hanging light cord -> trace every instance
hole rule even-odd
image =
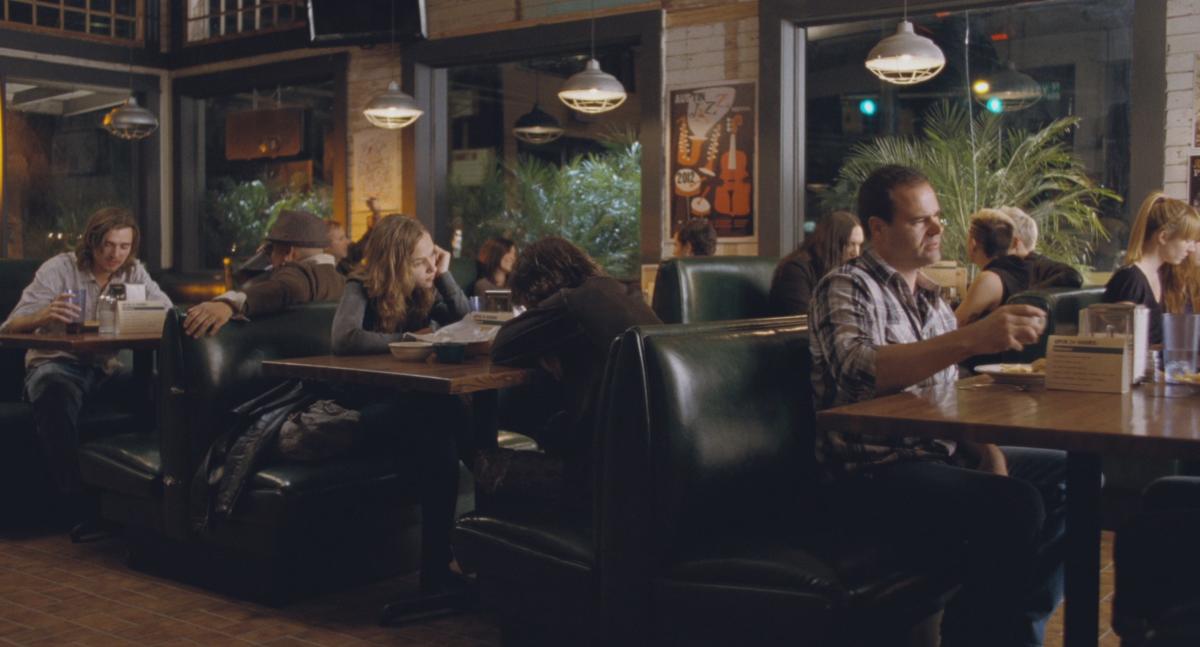
[[[590,24],[590,45],[591,59],[595,59],[595,19],[594,0],[589,0]]]
[[[968,9],[965,13],[964,22],[964,60],[968,116],[969,133],[971,145],[971,153],[973,200],[972,213],[978,209],[978,167],[976,137],[974,120],[972,91],[970,81],[970,58],[969,54],[970,42],[970,14]]]

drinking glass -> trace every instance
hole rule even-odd
[[[66,302],[71,303],[77,306],[79,313],[74,320],[66,324],[66,332],[69,334],[81,334],[83,329],[85,313],[85,294],[82,290],[66,289],[62,294]]]
[[[1191,382],[1197,379],[1197,353],[1200,348],[1200,315],[1184,314],[1165,314],[1163,318],[1163,336],[1162,363],[1163,371],[1168,382]]]
[[[479,296],[471,296],[467,297],[469,308],[468,307],[469,312],[478,312],[482,310],[483,302],[483,298]]]

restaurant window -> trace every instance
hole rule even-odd
[[[198,269],[222,268],[223,258],[242,259],[252,255],[281,209],[303,209],[324,218],[331,217],[334,164],[334,80],[328,79],[249,88],[215,96],[191,98],[195,106],[195,123],[184,123],[183,128],[196,134],[203,164],[183,180],[194,183],[201,241],[183,241],[183,245],[198,245]]]
[[[1134,0],[1068,0],[1016,4],[988,9],[909,15],[918,34],[932,39],[945,54],[946,66],[934,79],[913,85],[892,85],[879,80],[863,67],[868,51],[884,37],[894,34],[900,17],[812,27],[806,30],[806,210],[810,227],[815,215],[853,206],[854,174],[886,162],[908,163],[920,157],[939,194],[947,224],[942,257],[965,265],[965,220],[975,209],[1017,203],[1037,218],[1043,229],[1039,249],[1073,263],[1111,269],[1125,246],[1129,213],[1141,197],[1128,195],[1130,179],[1131,44]],[[1052,170],[1092,184],[1093,190],[1082,200],[1047,201],[1054,192],[1037,189]],[[1011,83],[1015,77],[1026,91],[1000,98],[989,85]],[[1029,135],[1049,134],[1043,141]]]
[[[100,126],[104,112],[128,98],[128,89],[68,85],[34,79],[7,78],[4,82],[3,139],[4,161],[3,257],[41,259],[73,248],[89,215],[98,208],[112,206],[136,209],[133,199],[139,192],[136,148],[129,142],[109,135]]]
[[[637,277],[641,210],[641,146],[638,141],[639,105],[633,78],[634,54],[627,48],[597,49],[602,69],[618,76],[630,96],[614,111],[586,116],[566,108],[555,95],[566,79],[583,68],[587,56],[551,56],[494,64],[453,67],[448,70],[449,213],[452,229],[461,230],[462,254],[471,257],[488,237],[501,236],[513,239],[520,246],[549,235],[560,235],[583,247],[608,273],[621,278]],[[512,130],[520,118],[533,110],[535,104],[564,130],[552,141],[531,143],[518,138]]]
[[[192,44],[262,32],[295,28],[305,25],[305,0],[187,0],[186,43]]]
[[[5,26],[42,31],[58,32],[62,35],[81,35],[108,40],[141,42],[144,37],[141,31],[145,9],[145,0],[0,0]]]

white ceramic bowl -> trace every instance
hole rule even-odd
[[[389,342],[389,348],[392,355],[398,359],[408,361],[424,361],[433,351],[433,344],[422,341]]]

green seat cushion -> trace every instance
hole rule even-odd
[[[151,498],[161,495],[162,464],[157,436],[149,433],[122,433],[90,442],[82,446],[79,451],[80,467],[83,479],[89,485],[138,497]]]

